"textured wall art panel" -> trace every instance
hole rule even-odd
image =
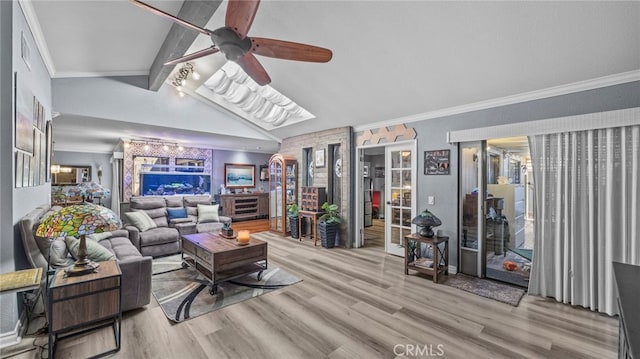
[[[204,160],[204,173],[212,174],[212,156],[213,152],[211,149],[190,147],[185,147],[181,150],[176,146],[169,146],[166,151],[162,144],[149,144],[149,149],[145,150],[145,143],[132,143],[124,149],[124,166],[123,173],[124,201],[127,202],[133,196],[138,195],[133,193],[134,173],[134,157],[141,156],[148,157],[169,158],[169,165],[174,167],[176,158],[185,159]]]
[[[376,129],[371,129],[355,133],[357,146],[381,144],[388,143],[392,143],[400,141],[415,139],[417,135],[415,129],[407,127],[404,123],[400,125],[398,125],[387,127],[383,127]]]

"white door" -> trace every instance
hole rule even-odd
[[[412,233],[413,226],[411,222],[416,213],[415,207],[416,197],[416,193],[415,189],[417,161],[415,154],[415,142],[404,144],[387,146],[385,156],[386,165],[385,178],[385,249],[387,253],[404,257],[403,237]]]

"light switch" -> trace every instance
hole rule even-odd
[[[428,196],[428,203],[429,205],[433,205],[435,204],[435,200],[434,196]]]

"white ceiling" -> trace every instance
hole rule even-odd
[[[440,111],[445,109],[633,71],[640,70],[640,2],[466,2],[390,1],[262,1],[249,35],[294,41],[330,48],[335,55],[328,64],[305,63],[258,57],[272,79],[272,86],[314,114],[316,119],[274,130],[270,133],[279,138],[348,125],[360,126]],[[125,74],[146,74],[171,25],[168,21],[146,12],[123,0],[107,1],[58,1],[32,1],[55,70],[54,77]],[[212,74],[224,63],[223,55],[215,54],[193,62],[201,73]],[[183,1],[149,1],[149,3],[175,15]],[[224,23],[225,1],[210,20],[208,28],[216,29]],[[194,50],[210,46],[209,38],[201,34],[192,46]],[[95,126],[106,122],[115,137],[119,128],[110,121],[95,121]],[[186,124],[182,137],[197,136]],[[61,122],[78,120],[64,114],[57,121]],[[144,130],[123,124],[123,131]]]

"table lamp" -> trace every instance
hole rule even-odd
[[[433,237],[434,233],[432,227],[438,226],[442,224],[440,220],[436,216],[426,209],[419,214],[414,218],[413,217],[412,223],[418,225],[419,229],[418,233],[424,237]]]
[[[101,185],[94,182],[84,182],[78,185],[84,195],[85,201],[88,199],[92,199],[96,197],[98,198],[98,205],[101,205],[101,199],[110,196],[110,190],[105,188]]]
[[[57,211],[50,215],[41,222],[36,231],[36,235],[41,237],[54,238],[70,236],[80,236],[79,249],[75,264],[66,270],[67,276],[74,276],[87,274],[95,271],[98,265],[87,258],[86,239],[86,235],[95,233],[99,233],[116,230],[122,226],[122,222],[114,212],[107,208],[89,203],[84,203],[65,207]]]

